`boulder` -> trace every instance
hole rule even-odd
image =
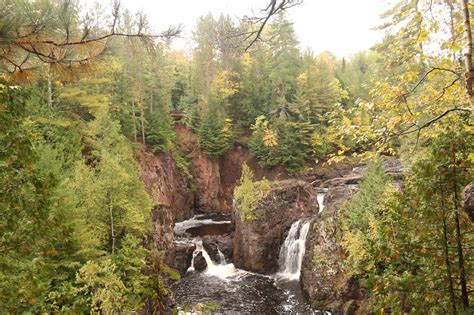
[[[227,234],[225,235],[209,235],[202,237],[203,246],[208,253],[212,260],[217,263],[221,263],[221,259],[218,253],[218,249],[222,252],[225,257],[226,261],[227,262],[231,261],[232,257],[232,234]]]
[[[468,185],[467,185],[463,191],[462,205],[464,209],[467,213],[471,220],[472,221],[474,221],[474,182],[472,182]]]
[[[205,259],[202,254],[202,252],[200,252],[195,256],[194,261],[194,267],[196,271],[202,271],[206,269],[207,267],[207,263]]]
[[[272,188],[264,199],[260,200],[254,211],[255,219],[251,220],[243,220],[237,204],[234,210],[234,216],[235,228],[233,244],[233,261],[236,266],[243,269],[266,274],[274,273],[278,267],[279,250],[292,223],[299,219],[305,218],[318,212],[318,206],[314,189],[309,183],[299,180],[286,180],[272,183]]]

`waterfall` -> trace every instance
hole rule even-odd
[[[203,246],[202,239],[195,239],[194,242],[196,246],[195,251],[194,249],[191,265],[187,270],[187,272],[195,271],[194,262],[196,256],[201,253],[207,264],[205,272],[208,275],[214,276],[224,280],[231,278],[234,280],[238,280],[241,277],[243,277],[248,274],[245,271],[235,268],[232,263],[227,263],[224,254],[217,247],[219,259],[219,263],[216,264],[211,258]]]
[[[317,193],[317,200],[319,207],[319,212],[321,213],[323,211],[324,207],[324,201],[325,193]]]
[[[306,237],[308,233],[310,225],[310,221],[306,222],[299,220],[293,223],[284,242],[281,247],[279,257],[279,274],[284,277],[294,279],[299,279],[303,257],[305,252],[305,245]]]
[[[215,265],[211,258],[207,252],[203,247],[202,249],[202,254],[207,264],[207,269],[210,269],[214,267]]]
[[[199,239],[194,242],[196,246],[195,251],[194,249],[193,256],[191,262],[191,266],[187,269],[187,273],[195,270],[194,263],[195,257],[200,253],[201,253],[207,264],[207,268],[209,269],[215,266],[215,265],[211,258],[203,246],[202,240]]]
[[[219,262],[221,265],[225,265],[227,264],[226,261],[224,254],[221,252],[219,248],[217,248],[219,258]]]
[[[193,253],[193,254],[190,267],[188,268],[186,272],[190,272],[195,271],[194,262],[196,255],[197,257],[198,251],[195,250]]]

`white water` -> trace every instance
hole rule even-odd
[[[224,254],[221,252],[219,248],[217,248],[219,258],[220,262],[218,262],[222,265],[226,265],[227,264],[226,261]]]
[[[227,264],[225,258],[224,254],[218,249],[218,253],[220,262],[217,264],[213,261],[203,246],[201,239],[195,240],[196,249],[194,250],[191,265],[188,269],[187,272],[195,271],[194,262],[195,257],[200,253],[201,253],[207,264],[207,269],[206,267],[205,273],[209,275],[224,279],[232,278],[234,281],[245,275],[249,273],[245,271],[235,268],[234,263]]]
[[[234,264],[226,262],[224,254],[218,248],[215,262],[206,251],[200,238],[192,239],[196,246],[192,258],[191,265],[188,269],[189,273],[177,284],[174,290],[179,298],[178,305],[185,305],[204,304],[211,300],[216,301],[221,307],[223,314],[227,311],[238,314],[264,314],[268,313],[277,314],[289,313],[296,314],[327,314],[312,309],[305,300],[297,280],[299,278],[305,246],[305,240],[310,226],[310,222],[296,221],[291,227],[284,245],[280,251],[280,268],[281,272],[273,275],[263,275],[235,268]],[[190,272],[195,270],[195,258],[200,252],[207,264],[207,268],[202,272]],[[180,310],[178,314],[193,315],[200,313],[198,312]]]
[[[317,200],[319,207],[319,213],[321,213],[324,209],[324,201],[325,193],[317,193]]]
[[[310,222],[305,222],[298,220],[291,225],[288,235],[281,247],[279,257],[279,271],[278,275],[282,277],[295,280],[299,279],[305,248],[306,237],[308,233],[310,225]]]
[[[190,272],[195,271],[194,262],[195,256],[199,253],[195,251],[193,252],[193,256],[192,258],[190,267],[187,270],[187,272]]]

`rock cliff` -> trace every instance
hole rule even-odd
[[[307,217],[317,212],[318,208],[316,200],[316,195],[312,186],[306,182],[299,180],[283,180],[285,181],[272,182],[272,188],[266,197],[261,200],[254,211],[256,219],[250,220],[243,220],[237,204],[234,214],[235,228],[233,243],[233,259],[236,266],[243,269],[267,274],[276,272],[278,265],[279,250],[292,223],[299,219]]]
[[[193,215],[193,195],[191,187],[185,175],[177,166],[174,160],[167,154],[155,154],[142,150],[136,156],[141,172],[141,180],[144,182],[146,190],[156,204],[152,214],[153,227],[152,232],[152,237],[158,248],[168,251],[173,249],[173,226],[174,222],[183,220]]]

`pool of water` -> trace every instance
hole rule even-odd
[[[261,275],[234,268],[232,264],[214,266],[203,272],[188,272],[182,280],[174,284],[172,289],[175,294],[177,305],[182,307],[199,304],[216,303],[220,306],[214,314],[323,314],[326,313],[312,309],[303,296],[298,280],[291,280],[270,276]]]

